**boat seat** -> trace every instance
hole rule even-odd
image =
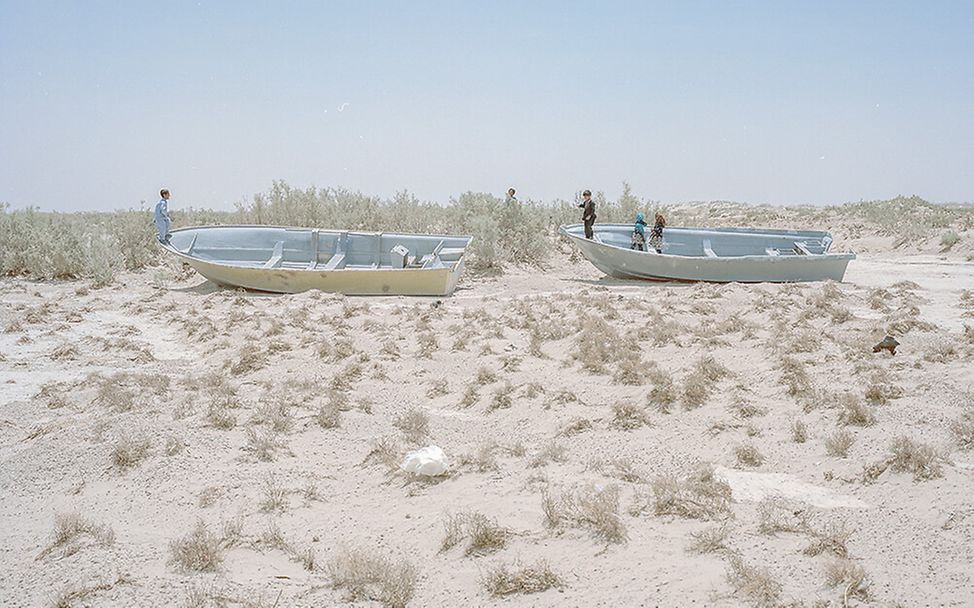
[[[283,258],[283,241],[277,241],[274,247],[271,257],[263,266],[264,269],[277,268],[281,266]]]
[[[456,248],[443,248],[439,253],[440,257],[451,256],[457,256],[463,253],[465,249],[462,247],[458,247]]]
[[[320,267],[325,270],[332,270],[339,269],[344,267],[345,257],[345,253],[337,253],[333,254],[326,264]]]
[[[800,242],[794,242],[794,249],[797,255],[813,255],[804,243]]]
[[[710,239],[703,239],[703,251],[707,257],[718,257],[712,248]]]

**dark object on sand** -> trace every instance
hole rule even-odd
[[[885,350],[889,351],[891,355],[895,355],[896,347],[900,344],[894,337],[887,335],[884,339],[873,347],[873,352],[876,353]]]

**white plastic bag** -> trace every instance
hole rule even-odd
[[[448,459],[442,449],[437,446],[432,445],[410,452],[406,454],[403,461],[400,466],[402,470],[412,474],[424,476],[437,476],[442,475],[447,472],[449,465]]]

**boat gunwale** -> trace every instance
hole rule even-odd
[[[836,253],[827,252],[821,254],[786,256],[779,256],[764,254],[751,254],[734,256],[680,255],[669,253],[658,253],[651,251],[640,251],[625,248],[621,246],[586,238],[582,235],[571,233],[568,229],[583,226],[583,224],[560,225],[559,232],[563,236],[610,249],[619,251],[677,260],[705,260],[709,263],[716,263],[720,261],[750,260],[755,261],[771,261],[779,263],[784,260],[794,261],[801,260],[805,263],[817,260],[827,259],[832,260],[856,260],[856,252]],[[719,229],[676,227],[670,229],[716,233],[721,233]],[[827,235],[831,238],[831,233],[827,231],[805,231],[803,232]],[[625,227],[629,224],[603,224],[603,226],[616,226]],[[753,233],[756,237],[762,233]],[[742,230],[753,230],[751,229],[738,229]]]
[[[448,262],[452,265],[439,268],[410,268],[378,267],[372,268],[362,267],[325,269],[321,268],[264,268],[257,266],[245,266],[222,261],[210,260],[181,251],[172,245],[170,241],[163,242],[157,241],[163,249],[182,258],[196,262],[229,268],[273,272],[324,273],[352,271],[357,272],[394,271],[398,273],[405,271],[418,272],[441,271],[454,272],[462,262],[466,253],[466,248],[473,240],[473,235],[450,235],[384,232],[347,231],[343,230],[256,224],[220,224],[213,225],[186,227],[171,231],[170,235],[193,230],[233,228],[268,228],[311,232],[315,231],[339,234],[350,234],[366,236],[392,236],[442,238],[464,238],[469,239],[466,246],[455,261]]]

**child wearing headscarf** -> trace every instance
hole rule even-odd
[[[662,253],[663,239],[663,230],[666,224],[664,216],[660,213],[655,213],[655,222],[650,234],[648,241],[650,245],[655,249],[657,253]]]
[[[631,239],[631,250],[645,251],[646,236],[645,231],[646,224],[643,212],[637,212],[633,231]]]

